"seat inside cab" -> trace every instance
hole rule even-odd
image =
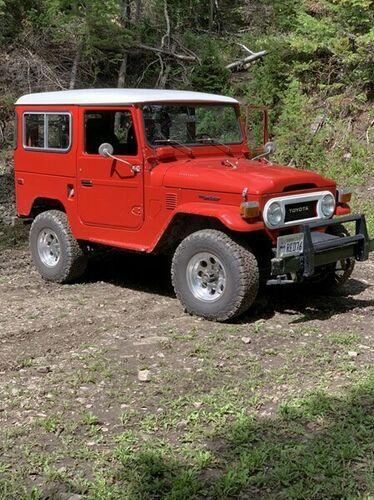
[[[106,143],[110,143],[113,147],[114,155],[124,155],[133,156],[137,154],[138,150],[138,146],[131,114],[129,111],[111,111],[105,110],[103,111],[90,111],[85,114],[85,149],[87,154],[98,154],[98,150],[101,144]]]

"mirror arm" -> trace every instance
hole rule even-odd
[[[268,157],[270,153],[261,153],[261,154],[256,156],[256,157],[250,159],[253,161],[261,158],[265,158],[266,160],[267,155]]]
[[[107,151],[105,153],[106,158],[107,157],[109,157],[117,161],[125,164],[129,166],[130,166],[132,172],[135,173],[139,173],[141,169],[142,168],[138,165],[135,165],[123,159],[117,157],[111,154]]]

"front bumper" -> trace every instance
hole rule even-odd
[[[346,258],[353,257],[360,262],[368,259],[369,252],[374,250],[374,238],[369,238],[367,228],[365,217],[364,215],[350,215],[335,218],[327,221],[316,221],[300,226],[300,230],[304,235],[303,252],[299,255],[280,258],[273,258],[271,261],[271,272],[272,276],[279,276],[294,273],[305,278],[311,277],[314,273],[316,267],[322,266],[333,263]],[[325,233],[313,232],[312,229],[342,224],[355,221],[355,236],[323,238],[317,236]]]

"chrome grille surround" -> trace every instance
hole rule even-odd
[[[263,219],[266,226],[270,229],[275,229],[298,225],[302,223],[319,220],[324,221],[330,218],[325,216],[322,212],[321,207],[322,199],[327,195],[331,195],[335,198],[334,192],[327,191],[321,191],[297,195],[274,197],[267,201],[264,207],[263,214]],[[309,202],[314,200],[316,203],[316,214],[314,217],[304,218],[287,222],[285,222],[285,209],[287,205],[290,205],[305,202]],[[282,212],[282,219],[281,223],[275,226],[271,225],[268,220],[267,215],[270,205],[276,201],[281,206]]]

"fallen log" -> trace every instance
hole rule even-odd
[[[263,50],[264,51],[254,52],[252,51],[247,47],[243,44],[239,43],[237,44],[246,51],[246,52],[250,54],[246,57],[242,59],[233,62],[226,65],[226,69],[228,69],[232,71],[239,71],[245,69],[247,69],[250,64],[256,60],[257,60],[263,57],[267,54],[267,51]]]

